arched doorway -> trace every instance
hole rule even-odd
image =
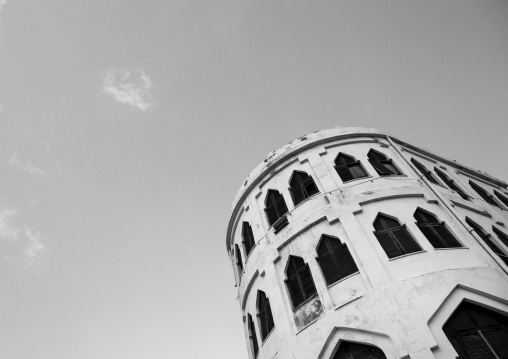
[[[457,309],[443,327],[443,330],[461,359],[508,359],[508,318],[498,313],[483,307],[467,302],[462,302]]]
[[[333,358],[334,359],[386,359],[386,357],[382,350],[376,347],[369,345],[362,344],[349,342],[341,342],[337,352]]]

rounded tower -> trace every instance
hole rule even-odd
[[[315,132],[299,138],[271,153],[246,179],[235,198],[227,230],[226,247],[233,266],[250,359],[282,359],[443,358],[508,358],[508,184],[480,171],[475,170],[373,129],[359,128],[337,128]]]

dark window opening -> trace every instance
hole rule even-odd
[[[470,179],[469,183],[470,185],[480,196],[482,198],[488,203],[494,206],[499,207],[500,207],[498,203],[494,200],[493,195],[489,194],[486,190],[472,181]]]
[[[418,227],[434,248],[447,248],[462,247],[460,244],[446,227],[443,222],[439,222],[437,218],[431,214],[430,214],[419,209],[415,211],[413,216],[417,221],[416,223]]]
[[[376,347],[369,345],[362,344],[349,342],[341,342],[338,350],[332,359],[386,359],[386,357],[382,350]]]
[[[358,272],[358,268],[345,243],[341,243],[339,239],[327,236],[323,236],[317,250],[318,256],[317,260],[320,266],[328,286],[354,273]]]
[[[494,232],[501,242],[507,247],[508,247],[508,235],[497,228],[493,226],[492,227]]]
[[[503,195],[499,192],[495,190],[494,191],[495,194],[501,202],[506,206],[508,207],[508,198]]]
[[[473,229],[477,234],[487,245],[507,266],[508,264],[508,258],[502,250],[491,240],[490,235],[485,232],[482,227],[481,227],[471,220],[470,219],[466,217],[466,221],[468,225],[472,227]]]
[[[283,196],[277,191],[269,190],[267,195],[265,212],[266,212],[268,220],[270,226],[274,225],[274,224],[289,211],[284,200]]]
[[[295,172],[291,180],[290,185],[290,190],[293,200],[294,204],[296,205],[313,195],[319,193],[319,191],[312,178],[312,177],[305,173],[299,172]]]
[[[243,272],[243,266],[241,254],[239,247],[236,243],[235,245],[236,263],[238,270],[239,276],[239,280],[240,282]]]
[[[374,233],[383,249],[389,258],[394,258],[402,255],[421,251],[421,247],[417,243],[412,237],[404,225],[402,225],[396,220],[383,215],[379,215],[374,223],[375,232]]]
[[[250,253],[255,244],[254,236],[250,224],[247,222],[243,222],[242,229],[242,242],[244,246],[247,257]]]
[[[399,170],[393,165],[392,160],[381,154],[371,149],[367,155],[369,161],[376,171],[380,176],[397,175],[401,174]]]
[[[294,309],[296,308],[312,296],[317,293],[311,273],[308,264],[300,257],[290,256],[288,267],[286,273],[287,277],[286,281]]]
[[[269,300],[263,291],[258,291],[257,305],[261,336],[263,342],[274,327],[274,323]]]
[[[465,200],[469,200],[469,196],[450,178],[443,172],[437,168],[435,166],[434,168],[435,172],[448,187],[453,190],[458,194]]]
[[[335,160],[335,168],[342,181],[344,182],[360,178],[367,177],[367,174],[363,168],[360,162],[352,157],[343,154],[339,154]]]
[[[444,326],[443,330],[446,335],[461,359],[508,359],[508,317],[483,307],[467,302],[462,302]]]
[[[426,177],[427,179],[428,180],[433,183],[439,185],[439,183],[434,177],[431,171],[426,168],[423,164],[413,158],[411,158],[411,161],[422,175]]]
[[[255,328],[254,323],[250,314],[248,314],[248,325],[249,339],[251,344],[251,348],[253,353],[253,357],[256,358],[259,351],[259,349]]]

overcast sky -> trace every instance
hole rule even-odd
[[[373,127],[508,181],[508,1],[429,1],[165,0],[131,1],[109,0],[0,0],[0,359],[115,359],[190,358],[247,359],[247,352],[232,270],[226,254],[225,237],[231,202],[246,176],[269,152],[306,133],[337,126]]]

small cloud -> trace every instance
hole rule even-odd
[[[14,152],[7,163],[7,166],[11,166],[19,169],[20,170],[25,171],[31,174],[38,175],[45,175],[45,172],[30,162],[28,161],[23,161],[19,159],[17,154],[18,153]]]
[[[145,111],[154,105],[151,101],[153,86],[152,82],[149,76],[145,73],[143,67],[132,70],[126,69],[110,69],[102,76],[104,82],[103,87],[103,91],[107,94],[111,96],[117,101],[121,103],[130,105],[144,111]]]
[[[13,225],[11,220],[20,213],[14,209],[8,209],[2,208],[0,211],[0,250],[2,263],[7,264],[16,264],[26,269],[33,267],[37,260],[40,259],[40,253],[44,248],[40,234],[34,232],[28,225],[20,226]]]
[[[0,0],[0,11],[1,11],[3,7],[7,2],[7,0]],[[1,105],[0,107],[0,111],[2,111],[1,109]]]
[[[3,240],[7,240],[12,241],[17,239],[18,233],[16,230],[11,227],[9,223],[11,218],[17,215],[18,213],[15,209],[4,209],[0,211],[0,238]]]

